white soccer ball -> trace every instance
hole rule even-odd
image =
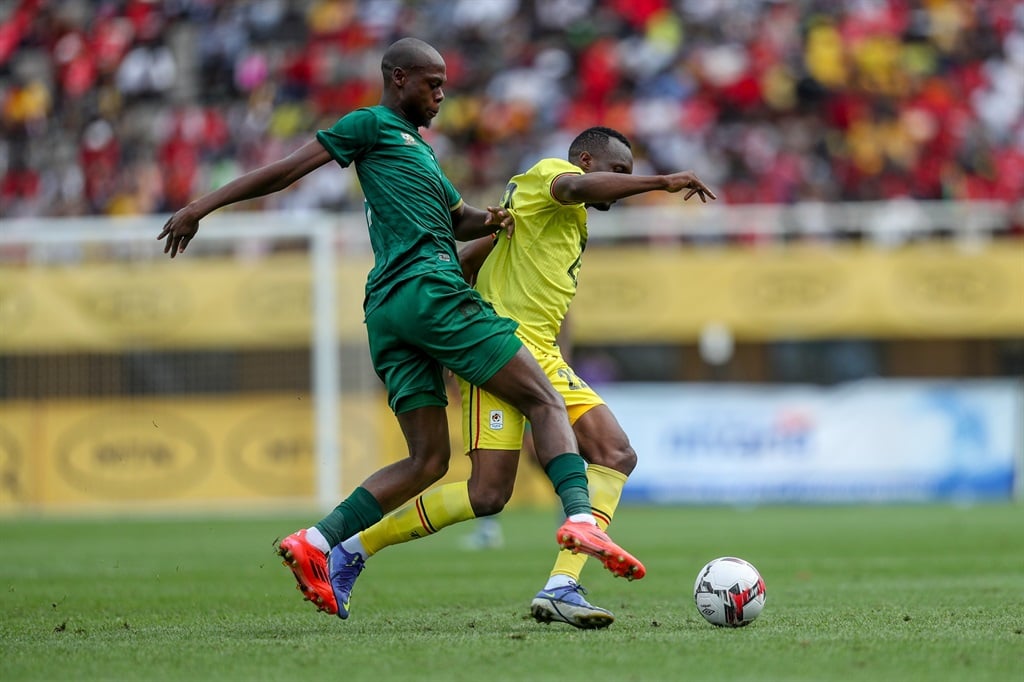
[[[764,607],[766,594],[764,580],[754,566],[745,560],[733,557],[721,557],[711,561],[703,567],[697,576],[694,587],[694,599],[698,611],[707,621],[717,626],[730,627],[741,627],[747,625],[758,617]]]

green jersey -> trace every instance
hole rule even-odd
[[[343,168],[354,163],[364,196],[364,206],[375,263],[368,276],[363,313],[368,314],[380,304],[397,284],[427,272],[449,271],[461,281],[462,275],[458,259],[451,214],[462,202],[461,196],[443,173],[430,146],[425,142],[414,125],[388,108],[380,105],[353,111],[339,119],[330,129],[317,131],[317,139]]]

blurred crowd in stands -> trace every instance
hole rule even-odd
[[[693,168],[730,204],[917,199],[989,199],[1019,204],[1024,191],[1024,0],[251,0],[0,0],[0,217],[159,213],[170,211],[241,173],[283,156],[356,107],[379,102],[381,50],[398,37],[413,35],[433,43],[446,58],[449,80],[440,116],[426,135],[453,181],[473,204],[494,203],[508,177],[543,156],[564,157],[571,137],[588,125],[610,125],[632,136],[640,172]],[[285,192],[242,207],[356,209],[362,201],[353,173],[330,165]]]

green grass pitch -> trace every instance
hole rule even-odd
[[[613,610],[618,620],[606,631],[580,631],[560,624],[540,625],[528,616],[530,598],[543,584],[554,557],[555,510],[512,510],[502,515],[504,548],[476,553],[459,549],[472,524],[451,528],[434,537],[388,549],[371,559],[353,594],[351,619],[344,621],[315,612],[295,591],[291,575],[272,552],[273,540],[320,517],[57,520],[0,520],[2,615],[0,622],[0,677],[4,680],[469,680],[615,680],[866,680],[1020,680],[1024,670],[1024,513],[1019,503],[959,507],[938,505],[732,508],[623,506],[614,522],[612,536],[646,562],[648,577],[633,583],[614,578],[591,560],[582,575],[593,602]],[[695,610],[691,592],[696,572],[709,558],[736,555],[755,563],[767,582],[767,602],[761,617],[746,629],[720,629],[707,624]]]

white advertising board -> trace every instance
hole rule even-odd
[[[777,387],[674,384],[610,384],[598,389],[619,419],[640,459],[624,490],[623,500],[645,502],[751,504],[778,502],[879,502],[945,500],[991,500],[1011,498],[1020,473],[1024,424],[1024,385],[1004,380],[955,382],[869,380],[835,387]]]

